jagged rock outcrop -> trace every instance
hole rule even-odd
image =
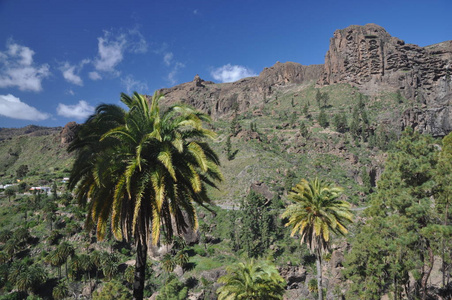
[[[271,96],[278,88],[292,84],[300,84],[317,81],[321,77],[323,70],[322,65],[318,65],[304,66],[300,64],[292,62],[281,63],[277,62],[274,66],[264,69],[259,76],[246,78],[230,83],[215,84],[214,82],[202,80],[197,74],[193,81],[181,84],[174,87],[159,90],[165,97],[163,103],[185,103],[205,112],[215,118],[226,116],[231,113],[236,109],[240,112],[247,111],[250,107],[262,105],[265,103],[267,97]]]
[[[304,66],[293,62],[277,63],[273,66],[265,69],[256,77],[245,78],[232,83],[216,84],[210,81],[204,81],[197,74],[192,82],[184,83],[174,87],[160,90],[165,96],[164,103],[185,103],[205,112],[215,118],[226,117],[236,110],[241,113],[255,107],[253,114],[258,115],[261,109],[276,90],[292,85],[298,85],[316,81],[320,85],[328,85],[338,83],[347,83],[357,87],[365,94],[377,95],[383,92],[393,92],[400,91],[403,96],[418,105],[404,113],[396,123],[400,130],[408,125],[422,132],[428,132],[435,136],[443,136],[452,130],[452,111],[451,107],[452,91],[452,40],[424,47],[406,43],[402,40],[392,36],[382,27],[375,24],[368,24],[363,26],[354,25],[336,31],[330,41],[330,47],[326,55],[324,65]]]
[[[60,136],[59,134],[61,144],[63,145],[67,145],[74,139],[77,132],[80,127],[80,125],[75,122],[68,122],[60,132]]]
[[[403,96],[419,103],[423,107],[414,109],[405,113],[401,122],[402,126],[411,126],[422,132],[427,132],[437,136],[442,136],[451,131],[452,115],[451,105],[452,93],[452,83],[450,74],[452,66],[452,41],[445,42],[424,47],[406,43],[402,40],[391,36],[383,27],[373,24],[362,26],[353,25],[341,30],[336,30],[330,41],[330,47],[325,58],[324,73],[318,84],[324,85],[338,83],[348,83],[368,94],[377,94],[383,91],[400,91]]]

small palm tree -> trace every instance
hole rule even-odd
[[[114,276],[118,273],[118,264],[114,261],[110,261],[103,266],[103,271],[105,276],[108,281],[112,280]]]
[[[86,281],[86,277],[88,277],[89,282],[91,279],[90,274],[93,268],[94,268],[94,264],[91,258],[88,254],[82,254],[78,256],[79,266],[80,264],[80,269],[85,275],[85,283]]]
[[[0,243],[5,243],[13,236],[13,232],[9,230],[5,229],[1,231],[0,232]]]
[[[90,254],[91,258],[92,261],[96,270],[96,280],[98,280],[98,275],[100,268],[101,270],[102,262],[102,254],[100,251],[96,250]]]
[[[63,281],[53,288],[52,295],[54,299],[58,300],[62,300],[68,297],[69,295],[69,289],[66,281]]]
[[[134,266],[129,265],[124,272],[124,280],[129,283],[132,284],[134,282],[134,278],[135,268]]]
[[[27,228],[23,227],[19,227],[13,234],[13,238],[18,242],[22,244],[26,243],[31,236]]]
[[[16,239],[12,238],[5,243],[3,250],[8,256],[10,260],[14,257],[15,253],[20,249],[19,244],[19,243]]]
[[[31,266],[25,268],[17,277],[15,281],[16,286],[19,291],[32,293],[42,284],[46,281],[47,276],[43,269],[39,266]]]
[[[68,277],[68,261],[70,256],[71,258],[74,254],[74,248],[71,244],[67,242],[62,242],[57,248],[55,254],[56,256],[55,261],[58,261],[58,263],[65,264],[66,277]]]
[[[11,197],[14,197],[16,193],[15,192],[13,189],[9,188],[7,188],[4,192],[7,197],[8,197],[8,201],[11,202]]]
[[[346,225],[352,221],[352,216],[349,203],[339,199],[342,189],[331,184],[317,179],[310,182],[303,178],[292,190],[287,197],[296,203],[288,206],[282,215],[282,218],[289,218],[285,226],[292,226],[291,237],[298,233],[301,235],[301,243],[306,242],[312,253],[316,255],[317,261],[317,274],[318,290],[319,300],[323,299],[322,286],[322,278],[321,261],[322,253],[328,249],[331,234],[336,234],[345,235],[347,231]]]
[[[165,272],[170,273],[173,271],[176,266],[176,264],[173,255],[169,254],[171,253],[167,253],[162,257],[161,261],[162,267]]]
[[[243,262],[230,266],[226,268],[227,274],[218,279],[218,283],[225,284],[217,289],[218,300],[237,299],[257,300],[278,299],[282,299],[285,289],[286,283],[279,273],[274,265],[264,261],[259,262],[252,259],[247,262]]]

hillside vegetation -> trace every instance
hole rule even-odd
[[[369,202],[369,196],[378,192],[376,185],[383,171],[388,151],[393,151],[402,129],[394,120],[405,108],[416,105],[397,94],[390,93],[372,97],[365,96],[345,83],[318,89],[313,86],[287,86],[277,91],[261,105],[250,108],[246,114],[232,113],[229,118],[214,121],[211,126],[218,134],[218,139],[211,145],[220,156],[224,178],[218,189],[211,189],[207,192],[218,207],[212,206],[210,211],[198,207],[201,223],[198,231],[190,233],[166,246],[164,238],[152,252],[152,259],[148,266],[145,293],[147,297],[159,290],[161,299],[185,299],[189,294],[198,299],[216,299],[217,279],[224,274],[224,268],[251,257],[268,258],[285,278],[286,299],[313,298],[318,294],[315,266],[315,258],[299,240],[291,237],[280,215],[289,202],[286,195],[301,178],[324,178],[344,188],[344,198],[355,206],[355,220],[362,220],[360,207],[375,206],[377,202]],[[0,284],[3,299],[35,298],[56,299],[70,298],[76,295],[97,299],[130,298],[132,263],[135,249],[126,243],[115,241],[110,234],[104,242],[97,241],[93,234],[82,230],[86,211],[74,202],[62,179],[68,176],[73,160],[59,140],[59,131],[52,131],[49,135],[13,134],[0,141],[1,184],[17,184],[4,191],[0,206],[2,277]],[[351,237],[333,239],[331,252],[324,255],[324,272],[329,283],[325,285],[327,297],[334,298],[347,292],[351,300],[358,294],[349,293],[357,287],[347,285],[341,274],[342,265],[347,263],[346,274],[357,283],[367,276],[354,269],[359,261],[353,253],[344,263],[343,253],[358,247],[352,243],[370,237],[363,220],[350,226]],[[389,281],[387,287],[380,286],[379,291],[369,290],[367,295],[381,295],[393,291]],[[38,185],[51,187],[51,193],[28,192],[29,188]],[[398,295],[416,293],[398,283],[395,287]],[[402,277],[420,266],[414,263],[398,273]],[[29,276],[23,283],[19,273]],[[439,245],[433,253],[441,254]],[[422,254],[417,262],[423,262]]]

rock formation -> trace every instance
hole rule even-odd
[[[339,83],[348,83],[359,88],[363,92],[367,94],[377,94],[384,91],[400,91],[403,96],[417,103],[421,107],[405,112],[401,121],[402,127],[410,126],[422,132],[428,132],[436,136],[443,136],[452,130],[452,111],[450,106],[452,97],[452,83],[450,74],[452,66],[452,41],[445,42],[425,47],[409,44],[387,33],[384,28],[374,24],[368,24],[364,26],[353,25],[341,30],[336,30],[330,41],[330,46],[325,58],[324,73],[318,84],[325,85]]]
[[[192,82],[184,83],[174,87],[160,90],[165,96],[165,103],[186,103],[209,114],[215,119],[230,115],[235,109],[240,113],[255,107],[258,111],[277,90],[288,86],[317,82],[320,86],[341,83],[347,83],[359,88],[364,94],[377,95],[383,92],[398,92],[417,106],[405,112],[399,120],[395,120],[401,129],[410,126],[421,132],[428,132],[435,136],[443,136],[452,130],[452,111],[451,107],[452,91],[452,40],[424,47],[406,43],[402,40],[391,36],[383,27],[373,24],[368,24],[363,26],[354,25],[335,31],[323,65],[304,66],[293,62],[277,63],[273,66],[265,69],[256,77],[245,78],[235,82],[218,84],[202,80],[197,74]]]
[[[64,145],[68,145],[75,137],[76,132],[77,132],[80,127],[80,125],[75,122],[68,122],[60,132],[59,136],[61,144]]]
[[[180,102],[188,104],[207,113],[215,118],[226,116],[236,109],[240,112],[247,111],[250,107],[262,105],[267,97],[271,96],[276,89],[293,84],[300,84],[317,81],[321,76],[323,69],[322,65],[304,66],[300,64],[291,62],[283,63],[277,62],[274,66],[264,69],[259,76],[246,78],[240,80],[232,83],[228,83],[216,84],[210,81],[204,81],[197,74],[192,82],[184,83],[171,88],[161,89],[159,92],[165,95],[164,103],[176,103]]]

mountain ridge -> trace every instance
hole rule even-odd
[[[278,63],[265,69],[256,77],[244,78],[232,83],[216,83],[202,80],[197,74],[192,82],[184,83],[170,88],[160,89],[159,92],[165,96],[166,103],[184,102],[191,105],[209,114],[215,119],[230,115],[235,110],[242,113],[252,108],[259,108],[279,89],[296,84],[301,85],[315,82],[317,88],[339,83],[345,83],[357,88],[365,95],[377,97],[382,91],[399,93],[414,104],[412,108],[404,112],[399,122],[401,129],[409,125],[417,130],[437,136],[443,136],[452,130],[452,110],[450,106],[452,99],[452,83],[450,73],[452,61],[452,41],[446,41],[423,47],[412,44],[406,44],[403,40],[392,36],[381,26],[374,24],[352,25],[344,29],[337,29],[330,40],[330,47],[326,54],[324,64],[305,66],[294,62]]]

